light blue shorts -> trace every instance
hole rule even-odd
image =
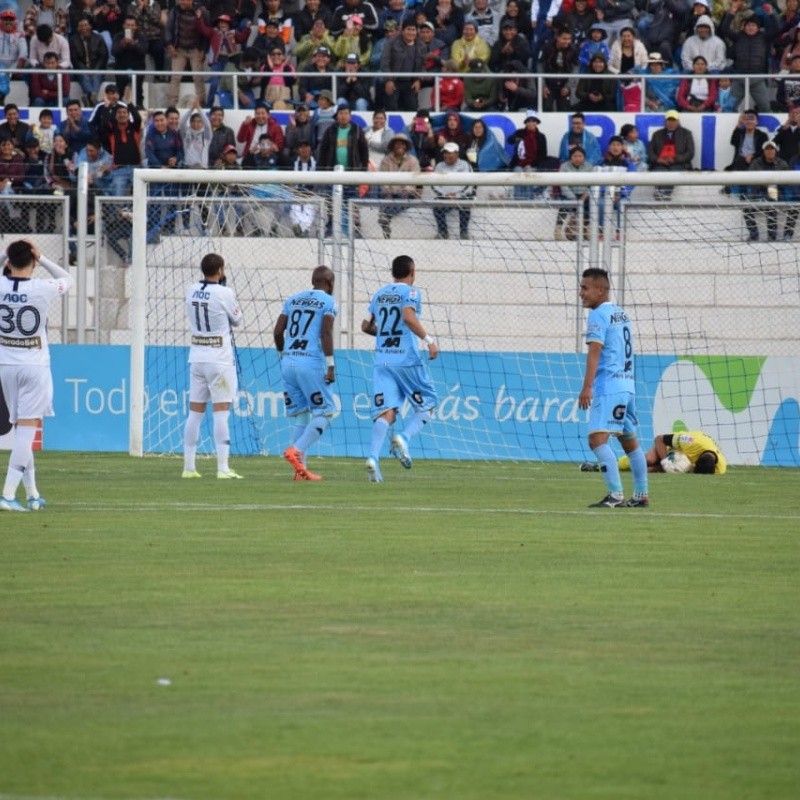
[[[375,366],[373,374],[373,389],[374,387],[372,414],[373,419],[391,409],[399,409],[405,400],[409,401],[414,411],[433,410],[439,402],[427,368],[423,365],[401,367]]]
[[[281,370],[284,386],[285,414],[290,417],[308,411],[314,416],[326,416],[336,413],[336,407],[331,386],[324,381],[326,369],[316,361],[310,365],[298,364],[295,360],[285,359],[281,363]]]
[[[590,408],[588,421],[589,433],[606,432],[613,436],[636,435],[638,425],[635,408],[635,395],[631,392],[619,392],[610,394],[594,397]]]

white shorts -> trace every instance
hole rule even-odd
[[[190,382],[189,401],[195,403],[222,403],[227,402],[232,403],[238,391],[238,381],[235,366],[228,366],[206,363],[191,363],[190,368]]]
[[[49,366],[33,365],[2,365],[0,369],[0,382],[9,413],[9,421],[14,424],[23,419],[38,419],[54,415],[53,406],[53,388],[52,375]]]

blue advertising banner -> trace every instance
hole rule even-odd
[[[577,408],[585,361],[583,354],[494,353],[473,354],[446,352],[430,366],[440,400],[430,432],[415,441],[415,455],[425,458],[581,461],[590,456],[586,443],[586,413]],[[637,408],[643,442],[649,442],[654,434],[677,429],[702,429],[716,438],[731,463],[800,466],[800,358],[735,359],[737,370],[719,370],[718,363],[670,356],[643,356],[637,360]],[[56,417],[45,422],[44,448],[53,450],[128,451],[129,349],[121,346],[55,345],[52,349]],[[275,351],[239,349],[242,375],[265,374],[257,383],[244,377],[232,415],[232,445],[240,453],[277,452],[287,445],[292,423],[284,417],[279,365]],[[148,348],[145,451],[180,452],[188,399],[188,373],[184,348]],[[369,440],[371,351],[337,351],[337,381],[335,387],[340,413],[314,453],[363,458]],[[155,365],[170,362],[179,366],[177,379]]]

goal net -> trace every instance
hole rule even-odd
[[[508,173],[472,174],[468,199],[436,200],[433,185],[458,187],[453,179],[427,174],[415,176],[420,198],[387,201],[380,188],[408,181],[408,176],[368,173],[203,172],[140,170],[126,228],[134,250],[124,289],[131,326],[131,453],[180,453],[188,399],[186,287],[198,278],[200,261],[209,251],[221,254],[243,310],[245,324],[235,331],[240,390],[232,412],[232,452],[240,455],[279,454],[290,442],[291,422],[284,417],[281,377],[271,332],[286,297],[310,286],[312,268],[325,263],[337,274],[336,395],[340,412],[311,455],[364,457],[369,443],[373,339],[359,331],[372,293],[390,280],[390,260],[403,253],[415,259],[426,329],[436,337],[443,353],[430,367],[440,400],[433,422],[414,444],[420,458],[581,461],[591,456],[586,444],[586,415],[576,404],[585,366],[584,313],[577,294],[581,271],[592,265],[610,270],[613,296],[635,320],[637,401],[643,439],[674,430],[702,430],[716,438],[731,463],[799,466],[798,359],[800,270],[793,235],[797,173],[767,176],[716,174],[684,173],[668,199],[663,192],[665,176],[582,173],[579,184],[588,188],[586,203],[574,201],[574,180],[560,173],[518,176]],[[213,450],[210,420],[199,450]]]

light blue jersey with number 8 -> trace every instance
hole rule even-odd
[[[593,391],[596,396],[624,392],[634,392],[634,351],[632,330],[630,319],[624,309],[610,302],[605,302],[590,312],[587,323],[586,343],[599,342],[602,346],[598,368],[593,387]]]

